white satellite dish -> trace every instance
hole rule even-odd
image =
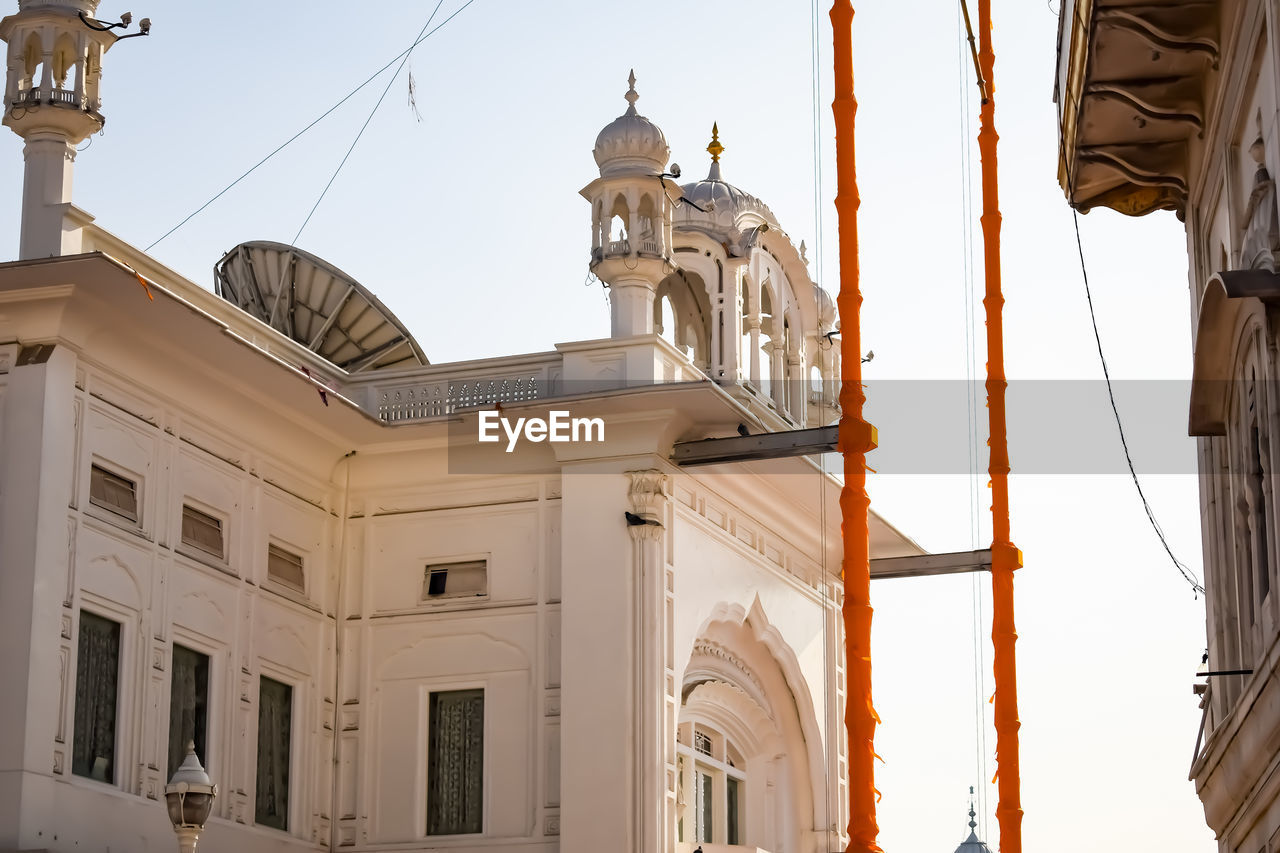
[[[215,293],[349,373],[429,364],[420,347],[400,321],[376,297],[353,278],[322,259],[290,245],[267,241],[254,241],[237,245],[215,265]]]

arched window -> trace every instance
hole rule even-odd
[[[43,56],[43,48],[39,35],[33,32],[27,38],[23,52],[23,76],[19,82],[19,90],[33,90],[39,87],[42,74]]]
[[[677,743],[678,787],[677,841],[694,843],[741,844],[743,839],[746,780],[746,763],[741,753],[726,735],[702,722],[685,722],[679,726]]]
[[[609,233],[607,239],[609,243],[607,247],[609,255],[629,252],[627,229],[629,211],[625,199],[622,195],[618,195],[615,200],[610,214]]]
[[[677,324],[676,315],[672,307],[671,297],[667,294],[663,294],[658,303],[658,318],[657,331],[659,335],[673,345],[677,346]]]

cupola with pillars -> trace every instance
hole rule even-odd
[[[593,151],[601,176],[580,192],[592,205],[591,269],[610,289],[612,338],[663,337],[670,346],[659,345],[649,367],[629,366],[628,381],[640,381],[639,373],[650,373],[652,382],[690,374],[669,365],[677,350],[692,368],[720,385],[767,421],[775,414],[798,427],[829,423],[836,417],[839,365],[832,337],[839,327],[834,302],[811,278],[803,248],[797,249],[766,204],[723,179],[721,157],[726,148],[714,123],[707,150],[711,160],[706,178],[679,185],[669,179],[679,176],[661,129],[636,111],[635,74],[630,75],[626,112],[601,130]]]
[[[0,20],[0,36],[7,44],[7,71],[3,123],[25,140],[24,155],[25,169],[19,258],[28,259],[64,254],[64,215],[71,200],[72,171],[77,145],[104,126],[99,88],[103,55],[120,37],[110,30],[129,24],[128,14],[122,23],[102,25],[94,19],[99,0],[19,0],[17,13]],[[143,34],[149,27],[149,20],[141,22]]]
[[[626,111],[602,130],[597,138],[593,153],[601,175],[580,191],[592,205],[592,228],[591,271],[610,287],[612,337],[652,334],[654,330],[654,305],[659,283],[676,268],[671,259],[672,202],[664,177],[670,151],[661,128],[636,111],[635,71],[630,72]]]

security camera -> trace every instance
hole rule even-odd
[[[121,22],[127,27],[132,21],[132,16],[131,12],[124,12],[120,17]]]
[[[151,27],[151,22],[150,18],[144,18],[139,22],[140,29],[143,34],[149,34]]]
[[[708,201],[704,207],[704,211],[710,212],[715,210],[715,205],[714,201]]]
[[[671,163],[669,167],[669,173],[671,177],[678,178],[681,176],[681,169],[677,163]]]

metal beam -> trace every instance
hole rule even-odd
[[[919,577],[990,570],[992,553],[990,549],[888,558],[871,559],[871,579]]]
[[[682,467],[721,463],[801,456],[837,451],[838,425],[824,427],[684,442],[675,443],[671,460]]]

